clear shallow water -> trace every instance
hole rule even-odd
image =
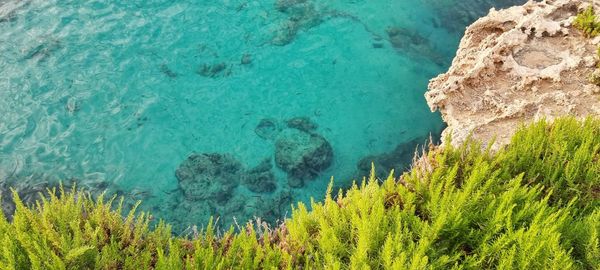
[[[233,216],[242,221],[258,214],[272,221],[286,214],[292,201],[308,201],[310,197],[321,198],[332,175],[341,188],[364,174],[356,166],[372,160],[400,169],[411,159],[406,153],[431,135],[437,136],[444,126],[439,115],[430,113],[423,97],[429,79],[448,68],[465,25],[495,4],[503,6],[523,1],[438,1],[434,0],[324,1],[257,1],[33,1],[0,1],[0,180],[5,185],[21,185],[24,191],[36,184],[68,179],[97,192],[102,190],[123,195],[131,201],[143,200],[142,208],[183,228],[190,224],[205,224],[210,215],[221,216],[221,224],[230,224]],[[285,121],[295,117],[304,117],[319,127],[309,132],[328,141],[334,154],[329,166],[314,168],[302,187],[289,187],[289,173],[279,168],[274,160],[279,133],[270,129],[256,129],[265,118],[275,124],[280,132],[290,133]],[[242,166],[228,183],[227,198],[189,198],[183,190],[175,171],[193,153],[218,153],[231,155]],[[271,159],[276,189],[265,192],[252,192],[240,179],[265,159]],[[264,132],[270,133],[270,139],[260,138]]]

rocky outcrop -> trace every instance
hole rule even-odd
[[[426,98],[431,109],[440,111],[444,120],[448,125],[443,135],[451,135],[454,143],[459,143],[465,140],[471,132],[474,138],[488,143],[495,136],[497,146],[507,143],[511,135],[521,123],[543,118],[550,119],[564,115],[572,115],[580,117],[600,114],[600,87],[589,82],[588,78],[595,69],[597,64],[596,51],[600,42],[600,38],[590,39],[586,38],[571,25],[577,13],[587,6],[587,1],[575,0],[549,0],[541,2],[530,1],[524,5],[498,11],[492,9],[489,14],[468,27],[451,67],[448,72],[437,77],[430,82]]]

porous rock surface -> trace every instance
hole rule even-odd
[[[431,80],[426,97],[428,104],[433,111],[439,110],[448,126],[443,135],[451,135],[453,144],[462,143],[472,131],[474,138],[486,143],[496,138],[495,148],[506,144],[520,124],[545,118],[550,120],[558,116],[569,115],[580,117],[600,114],[600,87],[589,82],[588,78],[597,67],[596,52],[600,38],[589,39],[583,36],[581,32],[573,27],[572,23],[577,13],[589,5],[587,1],[575,0],[547,0],[540,2],[530,1],[523,5],[497,11],[492,9],[488,15],[478,20],[467,29],[449,71]]]

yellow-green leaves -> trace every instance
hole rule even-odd
[[[314,269],[573,269],[599,269],[600,262],[600,120],[589,119],[581,121],[567,118],[555,120],[552,124],[543,121],[520,129],[509,145],[493,154],[472,140],[457,148],[433,149],[412,170],[397,178],[393,175],[382,181],[372,174],[369,178],[343,191],[335,192],[330,184],[323,202],[314,201],[308,206],[300,203],[294,207],[291,218],[273,227],[250,223],[235,231],[221,232],[216,230],[212,221],[194,237],[172,237],[169,226],[161,222],[151,227],[148,213],[136,213],[135,207],[123,216],[123,200],[113,206],[114,197],[106,201],[102,195],[97,198],[78,190],[51,190],[35,207],[23,205],[15,192],[16,211],[11,222],[0,216],[0,269]]]

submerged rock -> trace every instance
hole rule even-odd
[[[472,23],[483,16],[485,16],[491,7],[500,8],[504,8],[516,5],[522,5],[529,0],[463,0],[459,1],[437,0],[422,0],[422,4],[434,10],[438,16],[432,23],[438,26],[460,34],[464,32],[465,27]]]
[[[44,194],[47,195],[46,191],[50,188],[59,186],[57,185],[53,186],[49,183],[45,181],[43,182],[36,183],[28,181],[20,184],[14,181],[6,182],[2,181],[0,184],[0,203],[1,209],[4,215],[8,220],[12,220],[12,217],[16,208],[11,189],[15,190],[19,196],[22,202],[26,205],[34,205],[37,200],[40,199],[40,194]]]
[[[391,43],[392,47],[404,54],[408,54],[415,57],[425,58],[441,66],[446,66],[446,62],[445,58],[433,45],[427,37],[416,31],[406,28],[394,26],[389,26],[386,30],[389,42]]]
[[[318,134],[314,133],[309,133],[293,129],[288,129],[283,131],[277,139],[275,145],[276,149],[275,155],[275,159],[277,166],[287,173],[289,177],[294,180],[289,184],[294,187],[302,186],[302,181],[316,178],[321,171],[326,169],[331,165],[333,158],[333,150],[330,144],[325,138]]]
[[[201,76],[213,78],[221,76],[227,76],[231,74],[231,72],[229,66],[224,62],[218,62],[220,63],[209,64],[205,64],[200,67],[197,72]]]
[[[367,156],[358,161],[357,168],[359,172],[359,177],[369,176],[373,164],[376,170],[375,174],[378,179],[386,179],[391,171],[394,170],[396,174],[406,170],[410,166],[414,156],[419,147],[427,143],[427,138],[417,138],[405,143],[402,143],[396,146],[394,150],[388,153]]]
[[[251,55],[247,53],[246,53],[242,55],[240,62],[243,65],[247,65],[252,64],[252,55]]]
[[[291,9],[300,5],[305,4],[310,1],[306,0],[277,0],[275,3],[275,7],[278,11],[283,12],[287,12]]]
[[[212,153],[205,153],[201,154],[193,154],[186,159],[179,167],[176,171],[176,176],[179,182],[179,186],[188,200],[205,200],[209,199],[219,203],[223,203],[229,200],[232,195],[233,191],[239,184],[239,180],[243,171],[241,163],[232,156],[228,154]]]
[[[275,34],[272,40],[272,44],[279,46],[283,46],[291,43],[299,32],[317,26],[323,22],[325,14],[319,11],[312,1],[302,0],[277,0],[274,7],[280,12],[285,13],[288,17],[275,32]]]
[[[250,190],[257,193],[271,193],[276,190],[277,186],[275,176],[272,170],[273,166],[270,158],[266,159],[254,168],[247,171],[244,175],[243,180],[243,184]]]
[[[62,42],[58,39],[54,38],[50,38],[45,40],[41,43],[29,49],[25,52],[24,60],[36,60],[40,62],[44,61],[57,51],[63,48]]]
[[[257,211],[254,215],[271,224],[275,224],[279,221],[283,220],[286,216],[286,214],[293,202],[291,194],[289,190],[283,190],[274,196],[266,199],[257,199]]]
[[[278,127],[276,119],[266,118],[261,120],[255,129],[255,131],[256,135],[263,139],[267,140],[271,140],[275,138],[279,132],[279,128]]]
[[[11,221],[16,207],[13,197],[12,190],[16,191],[23,203],[27,206],[34,206],[36,202],[44,196],[49,196],[49,190],[56,190],[56,195],[61,196],[60,191],[61,185],[64,190],[68,191],[74,187],[81,189],[89,193],[94,198],[103,193],[109,188],[110,184],[104,180],[94,181],[81,181],[75,178],[68,178],[62,181],[48,175],[35,173],[27,176],[18,175],[14,175],[0,180],[0,207],[5,217]]]
[[[286,121],[286,124],[288,128],[298,129],[298,130],[310,133],[314,131],[318,128],[318,125],[310,120],[310,118],[306,117],[295,117]]]
[[[178,77],[178,74],[171,69],[168,65],[163,63],[159,67],[160,72],[167,76],[168,77],[173,79]]]

